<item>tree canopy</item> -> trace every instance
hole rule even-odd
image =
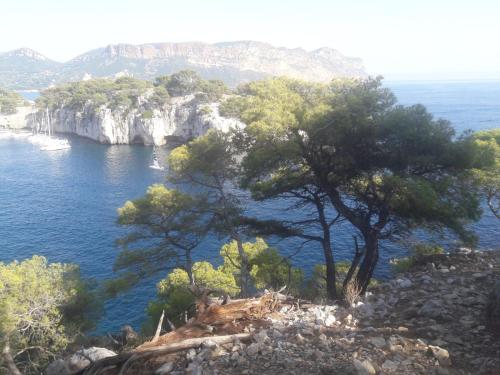
[[[244,131],[245,157],[242,162],[243,182],[253,190],[279,191],[281,184],[289,184],[290,176],[300,176],[301,182],[317,184],[328,197],[334,209],[355,227],[364,240],[364,256],[356,277],[363,290],[367,287],[378,259],[378,240],[403,235],[416,226],[432,230],[451,229],[464,240],[471,241],[474,237],[465,224],[480,217],[479,197],[466,173],[474,167],[476,150],[470,136],[455,137],[454,130],[447,121],[434,119],[421,105],[406,107],[396,104],[396,99],[389,89],[383,87],[380,79],[334,81],[328,85],[312,84],[284,78],[276,78],[265,81],[250,83],[239,89],[240,96],[229,100],[223,107],[223,113],[236,115],[247,125]]]
[[[132,201],[128,201],[118,211],[118,224],[132,228],[131,232],[117,242],[123,248],[114,264],[114,270],[122,272],[120,277],[107,283],[108,293],[115,294],[123,288],[132,286],[141,278],[174,268],[180,268],[186,271],[190,280],[194,282],[192,275],[192,253],[199,244],[206,234],[208,229],[204,207],[206,203],[204,197],[199,196],[193,197],[174,189],[170,189],[161,184],[156,184],[149,187],[144,197]]]
[[[237,189],[237,181],[240,172],[239,168],[238,151],[231,138],[231,134],[212,129],[203,136],[173,150],[168,158],[169,170],[169,180],[176,184],[193,184],[207,199],[207,212],[211,217],[210,230],[222,238],[229,238],[236,241],[241,263],[240,281],[243,296],[248,296],[252,287],[249,272],[249,263],[242,246],[245,227],[243,217],[244,210],[242,197]]]
[[[487,168],[479,168],[474,171],[478,183],[485,196],[486,201],[492,213],[500,220],[500,129],[493,129],[486,131],[476,132],[473,136],[475,143],[479,148],[480,165],[492,160]]]
[[[254,242],[243,242],[242,247],[249,260],[251,276],[256,287],[260,289],[270,288],[276,290],[286,286],[292,293],[298,293],[303,279],[302,270],[291,266],[290,262],[279,254],[277,250],[271,247],[261,238],[257,238]],[[149,304],[148,311],[150,318],[150,327],[145,327],[151,329],[163,311],[175,324],[183,321],[185,311],[191,317],[195,300],[188,274],[184,269],[176,268],[157,284],[157,299]],[[222,264],[217,267],[206,261],[194,262],[192,270],[197,287],[212,291],[216,295],[228,295],[232,297],[240,295],[241,289],[240,279],[241,263],[236,241],[233,241],[222,246],[220,250]]]
[[[100,305],[94,295],[90,292],[89,285],[80,276],[79,268],[73,264],[48,263],[44,257],[34,256],[33,258],[19,262],[13,262],[8,264],[0,263],[0,343],[4,351],[0,363],[9,368],[12,374],[22,374],[15,367],[19,367],[25,374],[40,374],[44,364],[57,353],[64,349],[77,335],[92,328],[100,312]]]
[[[21,106],[25,104],[25,102],[21,95],[16,92],[0,89],[0,114],[13,114],[17,112],[17,107]]]
[[[224,94],[228,93],[230,91],[221,80],[203,80],[195,71],[189,70],[183,70],[171,75],[158,77],[155,81],[155,86],[164,88],[170,96],[183,96],[191,94],[196,94],[199,99],[206,102],[212,102],[220,100]]]

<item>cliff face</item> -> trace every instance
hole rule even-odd
[[[192,94],[184,97],[173,98],[161,109],[156,109],[146,114],[136,109],[127,111],[119,110],[112,110],[106,107],[102,107],[96,110],[90,107],[86,107],[80,111],[68,107],[64,107],[54,110],[49,114],[52,128],[55,132],[70,133],[92,139],[100,143],[109,144],[129,144],[136,143],[148,145],[164,145],[167,141],[167,137],[172,136],[185,140],[204,134],[209,129],[213,128],[226,131],[233,127],[237,127],[242,125],[238,120],[221,117],[218,109],[219,103],[200,104]],[[47,113],[40,111],[29,116],[26,126],[32,128],[43,129],[47,120]]]
[[[326,82],[336,77],[361,77],[366,75],[361,59],[348,57],[331,48],[323,48],[309,52],[300,48],[291,49],[273,46],[266,43],[248,41],[210,44],[202,43],[164,43],[137,45],[124,44],[112,45],[85,53],[68,62],[63,70],[64,74],[72,77],[77,71],[80,75],[82,70],[94,76],[125,71],[135,76],[149,79],[162,74],[169,74],[181,69],[193,69],[205,78],[220,79],[232,86],[249,80],[282,75],[306,80]]]

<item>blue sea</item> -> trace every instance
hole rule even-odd
[[[52,262],[73,262],[80,265],[83,275],[99,280],[112,277],[112,266],[118,252],[115,241],[127,232],[116,224],[117,210],[126,200],[140,197],[149,185],[165,181],[164,172],[149,169],[152,148],[140,146],[114,146],[100,145],[84,138],[70,137],[71,149],[58,152],[42,152],[35,146],[22,140],[0,139],[0,261],[7,262],[27,258],[35,254],[45,255]],[[392,89],[403,105],[422,103],[436,116],[451,120],[458,133],[468,129],[478,130],[500,127],[500,82],[424,82],[420,83],[390,82],[385,84]],[[98,332],[117,331],[123,324],[131,324],[138,328],[143,320],[148,301],[154,299],[156,282],[165,274],[143,281],[135,289],[106,303],[105,314],[98,327]],[[323,259],[321,253],[315,244],[303,244],[298,240],[270,241],[285,254],[293,255],[293,262],[309,270]],[[498,248],[500,223],[486,210],[483,218],[472,226],[480,236],[479,247],[486,249]],[[353,245],[352,230],[346,222],[334,229],[334,248],[338,259],[348,259]],[[287,209],[282,201],[249,206],[248,211],[262,217],[285,216],[292,217],[297,213]],[[382,243],[381,260],[376,275],[381,278],[390,276],[388,259],[406,253],[404,244]],[[197,257],[217,262],[221,240],[210,237],[197,249]],[[164,148],[159,151],[163,159],[169,150]],[[445,243],[453,244],[453,238],[444,238]]]

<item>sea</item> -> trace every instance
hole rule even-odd
[[[69,135],[72,149],[55,152],[41,152],[39,148],[21,139],[0,139],[0,262],[26,259],[35,254],[46,256],[50,262],[71,262],[79,265],[83,276],[98,281],[113,277],[113,264],[119,251],[115,241],[126,234],[127,230],[116,225],[117,209],[128,200],[140,197],[152,183],[164,183],[167,172],[147,168],[152,159],[152,148],[138,145],[101,145],[87,139]],[[401,104],[408,105],[419,103],[425,105],[434,116],[450,120],[458,133],[468,130],[480,130],[500,127],[500,81],[471,81],[467,82],[386,82],[385,85],[392,89]],[[95,332],[101,333],[118,331],[122,325],[129,324],[138,329],[145,318],[148,302],[155,298],[156,283],[167,274],[161,274],[143,280],[132,290],[106,302],[104,315]],[[291,258],[294,264],[303,268],[307,273],[322,260],[321,251],[315,243],[304,243],[296,239],[280,240],[269,238],[269,243]],[[483,249],[498,249],[500,241],[500,222],[486,209],[480,221],[471,226],[479,236],[479,247]],[[353,229],[346,223],[340,223],[333,232],[335,254],[338,260],[350,258],[353,247]],[[263,217],[298,217],[299,212],[289,209],[287,202],[275,201],[262,204],[252,204],[247,209],[249,213]],[[376,274],[381,279],[390,277],[389,259],[407,254],[407,243],[383,242],[381,246],[381,258]],[[215,263],[220,262],[219,249],[225,240],[209,236],[196,251],[196,259],[207,259]],[[445,235],[431,240],[441,241],[451,248],[456,247],[455,238]],[[166,147],[159,150],[160,158],[164,160],[170,150]],[[416,232],[415,239],[425,238],[426,234]],[[29,100],[37,96],[29,93]]]

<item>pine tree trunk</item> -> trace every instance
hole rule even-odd
[[[343,282],[342,291],[343,289],[343,295],[345,296],[348,287],[357,268],[358,267],[363,255],[363,251],[360,250],[358,245],[357,238],[356,236],[352,236],[354,237],[355,251],[355,255],[351,263],[351,265],[347,273]]]
[[[330,226],[327,221],[324,209],[324,205],[319,195],[315,195],[315,203],[323,233],[323,238],[322,245],[324,254],[326,269],[326,277],[327,295],[329,299],[333,300],[337,300],[336,280],[336,276],[335,263],[331,241],[331,237]]]
[[[249,270],[249,262],[247,254],[244,252],[243,245],[241,238],[237,234],[234,238],[237,244],[238,253],[240,258],[240,279],[241,297],[246,298],[250,296],[251,292],[251,280]]]
[[[363,294],[365,293],[369,284],[378,261],[379,252],[378,247],[378,236],[376,232],[371,231],[368,233],[363,235],[365,242],[365,255],[361,264],[356,278],[360,289],[360,293]]]
[[[324,253],[326,268],[326,278],[327,294],[329,299],[333,300],[337,300],[336,279],[335,264],[331,245],[330,240],[328,235],[328,240],[325,239],[322,244]]]
[[[4,346],[2,352],[2,357],[4,361],[4,365],[7,369],[11,375],[23,375],[17,367],[10,351],[10,343],[8,339],[4,342]]]

